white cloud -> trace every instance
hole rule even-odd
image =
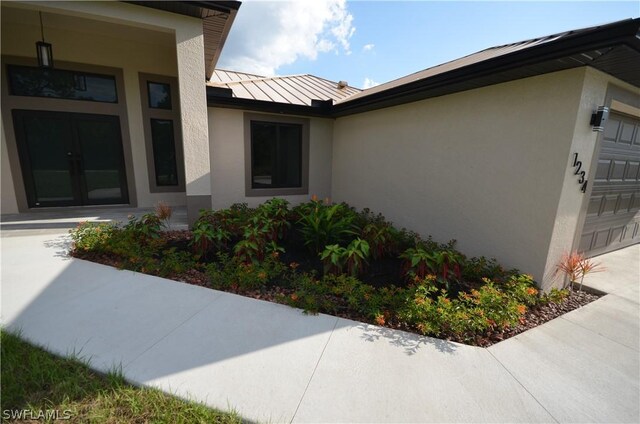
[[[381,84],[371,79],[367,77],[366,76],[363,82],[363,89],[366,89],[374,87],[378,85],[380,85]]]
[[[363,46],[363,50],[365,51],[369,51],[373,50],[373,49],[375,46],[375,44],[367,44]]]
[[[244,1],[237,16],[219,62],[218,67],[269,76],[274,75],[279,67],[290,64],[301,58],[315,60],[320,53],[332,52],[350,54],[350,39],[354,33],[353,16],[348,12],[346,0],[302,0],[287,2]]]

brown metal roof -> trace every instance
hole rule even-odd
[[[290,76],[262,77],[250,74],[221,70],[215,70],[211,81],[208,85],[216,87],[221,87],[231,89],[235,98],[308,106],[312,106],[312,100],[331,100],[335,102],[343,100],[358,93],[362,90],[348,86],[340,89],[337,82],[334,82],[308,74]]]
[[[266,78],[263,76],[259,75],[227,70],[219,69],[214,69],[214,70],[210,79],[210,82],[215,83],[224,83],[255,79]]]

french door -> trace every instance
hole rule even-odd
[[[120,123],[118,116],[28,110],[13,110],[14,125],[29,207],[74,206],[83,205],[124,204],[128,203],[128,196],[122,146]]]

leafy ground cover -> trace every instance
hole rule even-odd
[[[22,340],[17,335],[4,331],[0,331],[2,363],[1,397],[2,422],[54,422],[57,418],[63,422],[82,423],[212,423],[230,424],[243,422],[237,415],[214,410],[198,403],[187,402],[154,389],[140,388],[128,385],[118,373],[103,375],[95,373],[79,360],[60,358]]]
[[[506,270],[494,260],[481,257],[469,258],[455,248],[456,242],[440,243],[404,229],[397,229],[381,215],[368,210],[358,211],[343,203],[337,204],[315,199],[292,208],[286,200],[274,198],[253,209],[241,203],[218,211],[203,211],[190,231],[167,231],[166,224],[171,214],[170,208],[160,204],[155,213],[131,219],[125,224],[101,223],[83,223],[71,231],[73,256],[132,270],[289,305],[311,313],[320,312],[474,345],[486,346],[516,334],[596,299],[597,295],[569,289],[540,293],[533,278],[516,270]]]

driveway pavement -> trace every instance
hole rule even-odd
[[[223,409],[232,408],[251,421],[270,422],[640,422],[640,303],[640,244],[599,258],[608,268],[608,272],[593,275],[586,284],[610,293],[592,304],[487,349],[447,342],[325,315],[308,316],[292,308],[68,258],[66,229],[47,228],[46,220],[36,228],[3,226],[1,245],[1,316],[4,327],[22,332],[23,337],[61,355],[73,353],[90,360],[91,365],[102,372],[121,367],[126,377],[135,383],[149,385]]]

